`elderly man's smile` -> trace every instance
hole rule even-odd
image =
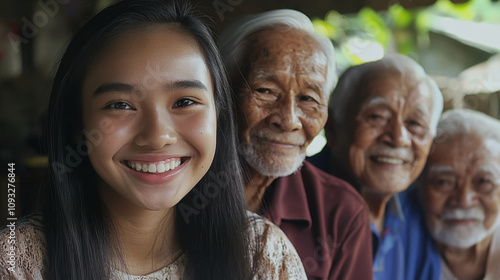
[[[388,157],[380,156],[373,156],[369,158],[374,162],[377,163],[379,163],[392,165],[399,166],[397,165],[402,165],[406,162],[404,160],[397,158]]]
[[[295,139],[285,140],[278,139],[274,139],[259,137],[255,137],[254,140],[255,141],[262,145],[268,145],[273,147],[274,148],[291,149],[295,148],[299,148],[304,145],[304,141],[300,141],[300,142]]]

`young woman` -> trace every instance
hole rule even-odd
[[[245,211],[240,168],[236,161],[235,132],[229,89],[219,55],[208,30],[188,6],[157,0],[126,0],[104,10],[89,21],[76,35],[68,47],[61,61],[54,81],[48,112],[47,136],[50,176],[47,186],[47,209],[42,217],[32,216],[19,221],[15,227],[16,244],[9,244],[10,228],[4,229],[0,237],[0,277],[10,279],[252,279],[303,279],[305,275],[297,253],[281,231],[266,221]]]

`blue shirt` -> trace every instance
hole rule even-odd
[[[386,206],[383,229],[380,234],[372,223],[371,227],[373,235],[374,275],[374,280],[439,280],[441,268],[441,264],[439,254],[430,235],[427,231],[422,212],[417,200],[416,191],[412,185],[408,190],[394,196]],[[336,164],[330,158],[330,149],[326,146],[320,153],[308,159],[312,163],[319,168],[356,186],[352,179],[350,180],[348,173],[343,169],[345,165]]]
[[[383,229],[383,233],[380,233],[372,222],[371,225],[374,254],[373,270],[375,280],[390,279],[404,279],[404,259],[405,261],[404,247],[402,237],[402,233],[405,223],[402,209],[401,208],[399,197],[397,195],[391,198],[386,207]]]

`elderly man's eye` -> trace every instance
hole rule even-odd
[[[491,191],[495,186],[495,185],[492,181],[487,178],[479,178],[477,181],[477,186],[476,188],[478,192],[486,193]]]
[[[301,95],[303,96],[300,96],[299,100],[302,101],[312,102],[319,103],[316,99],[310,96],[306,95]]]
[[[432,187],[438,191],[441,192],[445,192],[453,190],[455,187],[455,183],[454,181],[449,179],[437,178],[431,182]]]
[[[386,116],[379,114],[372,113],[367,115],[367,120],[371,125],[378,126],[383,126],[387,124],[388,120],[388,119]]]
[[[423,125],[419,122],[414,120],[410,120],[409,122],[408,120],[408,124],[411,126],[416,126],[420,127]]]
[[[380,120],[385,118],[381,115],[374,114],[370,114],[368,117],[370,118],[368,119],[375,120]]]
[[[256,91],[260,93],[268,94],[272,92],[271,91],[269,88],[257,88]]]

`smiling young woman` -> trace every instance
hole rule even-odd
[[[17,267],[9,269],[7,255],[3,254],[7,244],[9,231],[0,231],[0,277],[19,279],[186,279],[305,279],[305,272],[296,251],[282,232],[270,223],[245,211],[241,173],[237,157],[231,95],[220,58],[208,30],[188,6],[159,0],[126,0],[103,10],[88,22],[76,35],[68,47],[60,63],[53,85],[48,113],[46,136],[51,175],[47,183],[47,208],[42,218],[35,215],[17,223]],[[74,161],[76,154],[81,160]]]

